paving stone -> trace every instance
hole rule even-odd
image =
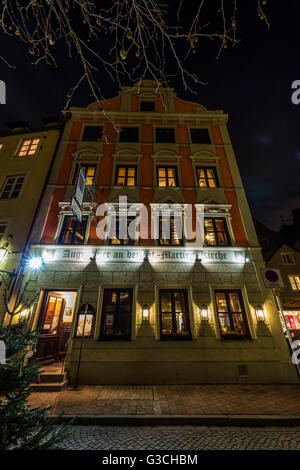
[[[300,385],[233,385],[225,384],[223,385],[178,385],[134,386],[119,385],[103,386],[86,386],[78,391],[67,389],[57,392],[33,392],[29,398],[30,404],[34,406],[55,405],[50,412],[54,414],[63,411],[68,414],[106,415],[131,414],[188,415],[200,415],[205,414],[216,415],[220,414],[271,415],[281,415],[300,416]]]
[[[300,427],[287,427],[283,428],[277,427],[261,428],[201,426],[84,426],[73,426],[71,434],[62,444],[62,448],[68,450],[176,450],[300,450]]]

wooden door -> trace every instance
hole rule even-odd
[[[65,306],[65,301],[62,294],[49,292],[46,297],[46,300],[40,316],[40,320],[39,324],[41,335],[37,345],[36,357],[37,361],[46,364],[57,361],[58,359],[58,352],[60,333],[62,318]]]

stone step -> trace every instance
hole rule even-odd
[[[66,380],[67,374],[65,373],[43,373],[40,375],[40,379],[41,383],[53,383],[62,382]]]
[[[61,382],[43,383],[37,383],[31,384],[30,389],[33,392],[57,392],[62,390],[67,384],[67,380],[65,380]]]

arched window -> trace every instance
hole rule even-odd
[[[88,338],[92,337],[93,333],[95,319],[96,313],[94,307],[90,304],[86,303],[81,306],[78,313],[77,318],[76,332],[75,337],[79,338],[80,337]]]

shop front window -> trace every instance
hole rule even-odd
[[[300,310],[296,311],[297,310],[284,310],[284,314],[286,325],[290,332],[292,338],[296,340],[300,340]]]
[[[92,305],[88,304],[84,304],[79,310],[77,319],[76,336],[77,337],[81,337],[88,338],[92,337],[93,329],[94,325],[94,321],[96,314],[94,309]]]
[[[242,295],[240,290],[223,290],[221,291],[215,291],[215,297],[219,323],[221,334],[223,338],[242,338],[249,337],[249,332]]]
[[[131,334],[132,301],[132,289],[104,289],[100,338],[102,340],[130,340]]]
[[[191,339],[187,295],[187,290],[160,290],[160,300],[159,298],[160,306],[160,323],[161,339]]]

